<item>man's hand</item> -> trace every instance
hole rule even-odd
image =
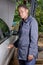
[[[7,48],[11,49],[12,48],[15,46],[13,44],[9,44],[9,46]]]
[[[30,61],[35,57],[33,55],[28,55],[28,60]]]

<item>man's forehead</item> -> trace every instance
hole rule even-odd
[[[19,10],[26,10],[26,8],[22,7],[20,7]]]

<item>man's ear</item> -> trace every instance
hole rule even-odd
[[[26,9],[27,13],[29,12],[28,9]]]

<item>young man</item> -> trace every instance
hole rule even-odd
[[[22,20],[20,23],[19,32],[18,31],[19,35],[18,49],[18,56],[19,64],[22,65],[35,65],[36,60],[38,52],[38,43],[37,45],[38,37],[38,25],[36,19],[35,21],[35,17],[34,19],[30,14],[29,16],[29,11],[27,7],[24,5],[19,5],[18,8],[19,14]],[[9,46],[10,48],[14,46],[11,46],[13,45]]]

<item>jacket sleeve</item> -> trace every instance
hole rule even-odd
[[[38,26],[37,21],[33,18],[32,22],[31,23],[31,39],[29,51],[29,55],[34,55],[32,56],[37,57],[38,51]]]
[[[19,34],[20,32],[19,29],[18,30],[17,34],[16,35],[18,35],[18,38],[17,41],[13,44],[15,47],[18,48],[18,42],[19,42]],[[20,27],[19,27],[20,28]]]
[[[20,32],[21,25],[21,21],[19,24],[19,28],[16,35],[18,35],[18,39],[17,40],[14,44],[15,47],[18,48],[19,38],[21,31]]]

